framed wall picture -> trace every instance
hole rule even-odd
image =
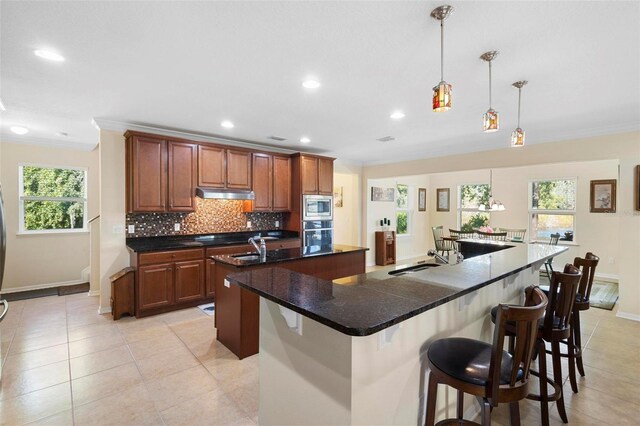
[[[386,201],[391,202],[395,201],[395,188],[389,188],[371,187],[371,201]]]
[[[439,188],[435,191],[437,191],[437,212],[446,212],[450,211],[450,188]]]
[[[635,168],[635,209],[640,212],[640,165],[637,165]]]
[[[418,191],[418,211],[426,211],[426,188],[419,188]]]
[[[590,212],[595,213],[614,213],[616,210],[616,179],[610,179],[608,180],[594,180],[590,181]]]
[[[333,193],[334,197],[334,206],[337,207],[343,207],[343,188],[344,187],[340,186],[338,187],[334,187]]]

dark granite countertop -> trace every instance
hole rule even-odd
[[[401,275],[390,275],[389,272],[403,268],[394,267],[331,281],[324,280],[280,268],[256,269],[230,274],[227,278],[230,282],[345,334],[355,336],[370,335],[514,274],[566,251],[567,247],[533,244],[514,244],[511,248],[475,257],[453,265],[444,265]]]
[[[241,259],[233,256],[243,253],[219,255],[211,256],[215,261],[239,268],[258,265],[273,264],[275,267],[277,263],[317,256],[333,255],[358,251],[365,251],[370,250],[367,248],[344,245],[334,244],[329,246],[314,246],[284,249],[272,250],[267,251],[266,261],[261,261],[258,259]],[[255,251],[244,253],[244,254],[256,254]]]
[[[294,231],[280,230],[266,230],[262,231],[254,231],[234,232],[194,235],[165,236],[149,237],[127,238],[125,243],[129,249],[134,252],[141,252],[176,249],[236,245],[242,245],[247,244],[250,237],[264,237],[276,239],[299,238],[298,233]]]

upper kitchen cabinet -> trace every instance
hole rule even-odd
[[[190,212],[195,211],[195,200],[194,193],[196,185],[197,144],[168,141],[168,211],[183,212]]]
[[[255,194],[255,199],[253,202],[253,211],[291,211],[291,161],[289,157],[262,153],[253,153],[253,190]]]
[[[226,149],[220,146],[200,144],[198,147],[198,186],[214,188],[242,189],[247,190],[251,190],[251,152],[242,150],[232,149]]]
[[[300,166],[301,190],[302,194],[332,195],[333,191],[333,158],[315,156],[311,156],[307,154],[299,155]]]
[[[196,144],[172,140],[168,141],[165,137],[127,131],[125,135],[126,139],[126,199],[128,212],[190,212],[195,210],[195,170],[197,158]]]

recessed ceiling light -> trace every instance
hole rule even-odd
[[[300,140],[301,143],[305,143],[306,144],[311,142],[310,138],[306,137],[301,137]]]
[[[34,53],[37,56],[41,58],[57,62],[61,62],[65,60],[64,57],[57,53],[51,51],[45,50],[35,50]]]
[[[310,79],[303,81],[302,86],[309,89],[314,89],[319,88],[321,84],[320,83],[319,81],[311,79]]]
[[[14,133],[19,135],[23,135],[27,133],[28,133],[29,130],[27,128],[20,126],[13,126],[9,129]]]
[[[390,116],[390,118],[395,119],[401,119],[405,117],[405,114],[401,111],[394,111]]]
[[[231,121],[225,120],[221,122],[221,126],[225,128],[230,128],[228,129],[234,128],[234,124]]]

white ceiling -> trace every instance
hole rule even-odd
[[[445,79],[454,86],[454,108],[446,113],[431,112],[431,89],[439,80],[439,25],[428,13],[443,2],[49,2],[1,1],[1,97],[6,109],[1,115],[3,140],[66,145],[94,146],[98,137],[92,118],[236,138],[291,149],[322,152],[343,159],[370,164],[508,147],[510,131],[516,127],[517,91],[510,83],[524,78],[530,82],[523,90],[521,127],[527,131],[527,144],[640,129],[640,1],[556,1],[450,2],[456,11],[445,23]],[[501,113],[501,131],[493,134],[481,133],[481,116],[488,107],[488,69],[478,56],[487,50],[501,50],[493,66],[493,107]],[[46,62],[32,54],[38,47],[56,50],[67,59],[61,63]],[[310,75],[320,80],[323,86],[314,92],[301,87],[301,81]],[[12,135],[7,128],[20,124],[32,130],[25,136]],[[396,108],[404,111],[407,117],[396,122],[388,117]],[[232,120],[237,127],[230,130],[220,127],[222,119]],[[266,138],[274,134],[289,139],[278,144]],[[388,135],[398,138],[386,144],[375,140]],[[297,142],[304,134],[313,140],[308,146]]]

